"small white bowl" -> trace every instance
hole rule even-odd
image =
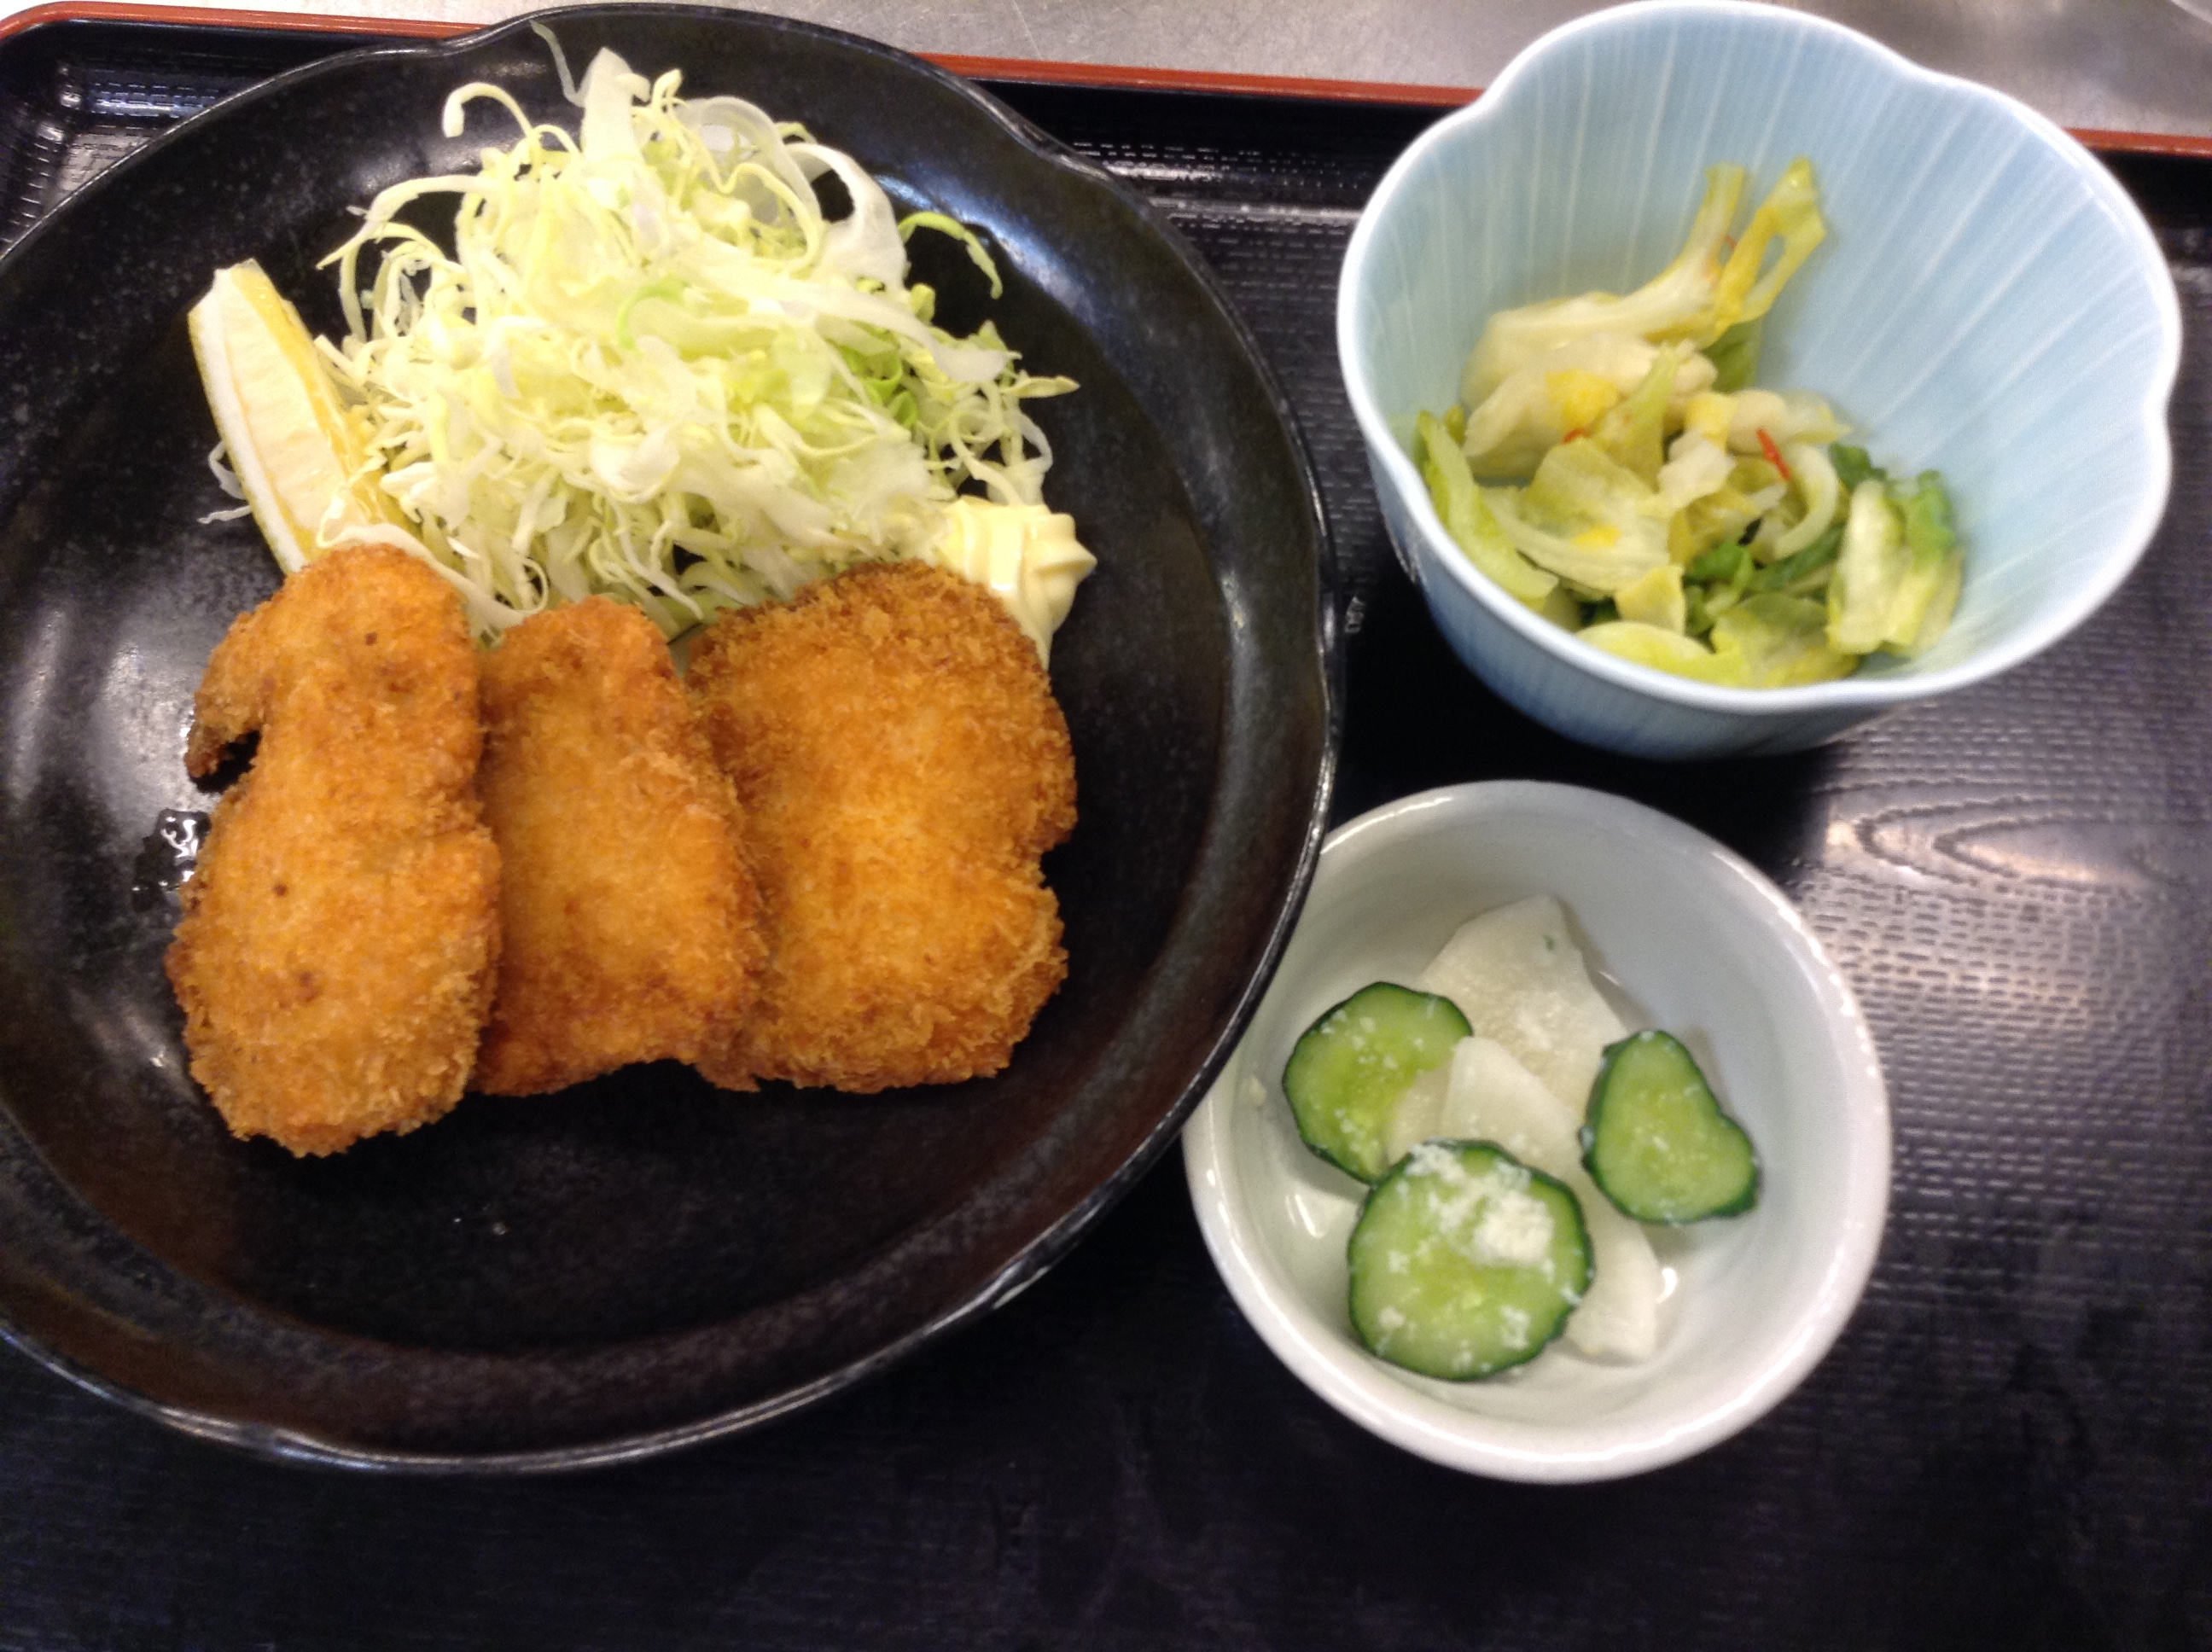
[[[1248,1034],[1182,1136],[1188,1177],[1205,1241],[1235,1300],[1277,1356],[1330,1405],[1379,1436],[1439,1464],[1500,1479],[1556,1483],[1621,1478],[1683,1459],[1736,1433],[1783,1400],[1825,1355],[1854,1308],[1874,1265],[1887,1209],[1890,1156],[1889,1113],[1876,1050],[1849,989],[1787,898],[1753,867],[1704,835],[1641,805],[1579,787],[1492,781],[1423,793],[1371,812],[1331,834],[1297,932]],[[1595,1364],[1557,1345],[1528,1364],[1480,1382],[1447,1383],[1405,1372],[1364,1352],[1348,1321],[1346,1243],[1366,1189],[1304,1148],[1279,1090],[1280,1075],[1295,1040],[1320,1013],[1374,980],[1411,981],[1462,922],[1498,906],[1543,892],[1559,896],[1578,926],[1590,965],[1631,1025],[1660,1025],[1682,1037],[1753,1141],[1763,1166],[1759,1204],[1747,1216],[1650,1232],[1672,1279],[1657,1354],[1641,1364]]]
[[[2169,270],[2138,209],[2101,164],[2052,123],[2002,93],[1924,70],[1838,23],[1771,6],[1670,0],[1603,11],[1571,22],[1531,45],[1474,104],[1430,127],[1389,169],[1350,239],[1337,306],[1340,358],[1389,531],[1448,641],[1493,690],[1560,733],[1620,752],[1672,758],[1790,750],[1817,743],[1890,707],[1979,683],[2046,648],[2094,613],[2132,568],[2162,516],[2171,477],[2166,410],[2179,359],[2179,311]],[[1904,474],[1937,467],[1948,482],[1968,556],[1961,604],[1948,635],[1917,660],[1877,659],[1844,681],[1772,691],[1725,689],[1670,676],[1592,649],[1504,595],[1452,547],[1408,452],[1414,416],[1455,403],[1463,361],[1494,311],[1596,289],[1626,293],[1657,273],[1680,250],[1711,164],[1734,160],[1750,168],[1755,199],[1799,154],[1813,158],[1830,234],[1782,294],[1767,325],[1759,385],[1823,393],[1880,463]]]

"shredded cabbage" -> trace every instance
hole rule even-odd
[[[972,231],[934,212],[898,219],[883,188],[851,158],[733,96],[684,100],[676,70],[649,82],[603,50],[570,98],[582,107],[580,137],[530,120],[508,94],[485,82],[460,87],[446,104],[445,132],[459,136],[470,103],[498,102],[522,127],[511,148],[484,149],[477,173],[412,179],[379,194],[356,235],[325,261],[337,266],[348,337],[318,346],[360,410],[394,524],[343,529],[328,544],[381,540],[425,553],[462,589],[477,629],[488,636],[550,604],[604,592],[639,605],[672,637],[722,609],[787,598],[815,580],[858,563],[926,556],[951,531],[950,507],[971,487],[1003,506],[1039,506],[1050,446],[1022,404],[1073,388],[1069,380],[1028,375],[989,322],[964,339],[933,325],[933,293],[907,282],[906,237],[924,229],[956,235],[999,291],[996,267]],[[451,252],[398,215],[434,195],[455,201]],[[816,187],[832,176],[852,202],[848,216],[829,219]],[[364,288],[362,253],[381,251]]]

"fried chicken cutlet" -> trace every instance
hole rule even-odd
[[[483,701],[488,740],[479,781],[486,817],[501,853],[503,940],[497,991],[472,1083],[482,1092],[517,1095],[554,1090],[631,1062],[671,1058],[691,1062],[730,1040],[751,1004],[765,951],[754,884],[742,853],[738,805],[697,723],[659,629],[638,610],[599,597],[535,615],[511,631],[483,664]]]
[[[497,850],[482,820],[475,785],[481,744],[477,656],[459,597],[434,570],[398,550],[340,549],[290,578],[272,598],[237,620],[214,653],[197,697],[185,767],[197,778],[214,772],[231,744],[259,731],[252,768],[217,803],[166,966],[185,1015],[191,1070],[236,1136],[267,1135],[297,1155],[335,1153],[368,1134],[409,1131],[446,1113],[462,1096],[491,998],[499,944]]]
[[[906,564],[856,571],[811,588],[790,604],[726,614],[694,646],[689,683],[719,761],[735,784],[762,896],[770,954],[756,1010],[731,1045],[696,1065],[717,1085],[749,1090],[763,1077],[855,1091],[961,1080],[1000,1071],[1066,972],[1057,902],[1042,879],[1039,858],[1073,829],[1074,770],[1067,728],[1033,646],[988,591],[928,566]]]

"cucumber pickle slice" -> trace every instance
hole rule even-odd
[[[1382,981],[1367,987],[1322,1016],[1297,1041],[1284,1072],[1283,1086],[1304,1141],[1313,1151],[1365,1182],[1377,1183],[1390,1168],[1386,1145],[1392,1114],[1416,1078],[1449,1061],[1454,1046],[1472,1033],[1465,1016],[1446,998]]]
[[[1579,1204],[1566,1187],[1487,1142],[1426,1141],[1413,1149],[1368,1195],[1348,1246],[1351,1319],[1362,1344],[1383,1360],[1423,1375],[1456,1382],[1483,1377],[1531,1359],[1559,1334],[1595,1275],[1590,1243]]]
[[[1651,1029],[1608,1046],[1592,1091],[1583,1133],[1583,1163],[1593,1181],[1622,1212],[1640,1222],[1672,1225],[1747,1212],[1756,1204],[1759,1176],[1756,1156],[1747,1132],[1725,1113],[1690,1053],[1671,1035]]]

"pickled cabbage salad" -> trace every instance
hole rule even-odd
[[[1844,677],[1873,653],[1910,655],[1929,647],[1948,626],[1960,592],[1964,560],[1942,477],[1932,470],[1902,481],[1875,466],[1819,394],[1753,387],[1765,319],[1778,295],[1826,234],[1811,162],[1794,161],[1740,232],[1731,235],[1748,179],[1741,166],[1714,166],[1685,246],[1663,272],[1628,296],[1591,293],[1493,314],[1465,365],[1459,406],[1416,421],[1416,454],[1443,524],[1470,562],[1511,597],[1594,646],[1634,662],[1717,685],[1771,689]]]
[[[987,248],[964,225],[931,211],[899,216],[882,186],[850,157],[736,97],[683,98],[676,70],[649,82],[602,50],[577,88],[561,62],[562,88],[582,111],[578,135],[533,120],[497,85],[463,85],[445,105],[444,131],[458,137],[471,105],[498,105],[520,129],[512,145],[484,149],[477,172],[416,179],[384,190],[326,264],[336,266],[348,331],[341,341],[315,338],[305,371],[327,376],[314,395],[345,479],[303,535],[264,530],[286,569],[339,544],[382,542],[424,556],[460,590],[479,635],[489,639],[546,606],[602,592],[639,605],[672,638],[721,610],[788,598],[815,580],[860,563],[920,557],[994,586],[1042,651],[1093,560],[1042,498],[1051,449],[1024,404],[1075,388],[1070,380],[1029,374],[989,321],[963,338],[934,324],[932,288],[909,281],[906,240],[917,233],[955,237],[998,296],[1003,287]],[[453,228],[443,243],[401,215],[428,197],[452,197]],[[227,444],[252,422],[226,422],[216,372],[196,311],[194,335]],[[833,219],[822,197],[830,179],[850,205]]]

